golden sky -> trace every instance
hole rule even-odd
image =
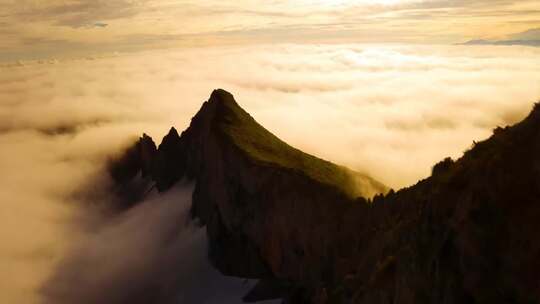
[[[540,5],[537,0],[378,0],[336,1],[320,0],[313,1],[303,0],[290,1],[278,0],[243,0],[227,1],[205,0],[0,0],[0,60],[11,60],[135,50],[175,46],[215,44],[297,42],[360,42],[381,43],[396,42],[419,43],[458,43],[473,39],[514,39],[525,36],[529,39],[540,40]]]

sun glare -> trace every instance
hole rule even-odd
[[[407,1],[405,0],[321,0],[319,1],[315,1],[321,3],[319,4],[338,5],[349,5],[368,4],[372,5],[374,4],[387,5],[391,5]],[[313,0],[309,2],[313,3]]]

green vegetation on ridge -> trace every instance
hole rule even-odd
[[[352,197],[366,196],[373,190],[360,189],[356,179],[363,179],[365,184],[374,188],[378,192],[386,192],[386,187],[365,175],[352,171],[345,167],[336,165],[330,162],[305,153],[287,144],[260,125],[245,111],[237,105],[232,95],[224,90],[217,90],[212,94],[212,98],[217,98],[216,102],[220,102],[225,106],[219,107],[221,111],[220,115],[221,128],[241,150],[255,160],[270,165],[274,165],[296,171],[304,174],[320,183],[335,187]]]

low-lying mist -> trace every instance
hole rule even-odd
[[[191,221],[189,214],[191,203],[192,186],[184,185],[174,188],[162,196],[152,191],[142,202],[125,212],[110,218],[101,218],[99,223],[94,223],[72,243],[67,254],[57,265],[53,275],[45,283],[41,290],[44,297],[44,303],[57,304],[68,304],[77,303],[84,304],[107,303],[127,304],[168,303],[199,303],[212,304],[241,303],[240,299],[249,289],[252,284],[239,279],[229,278],[220,275],[217,270],[213,269],[207,259],[207,252],[205,230]]]
[[[510,124],[523,118],[540,96],[540,49],[523,47],[316,45],[275,45],[157,51],[80,59],[22,63],[0,66],[0,223],[0,303],[120,303],[117,299],[133,301],[154,297],[165,303],[189,297],[217,295],[230,289],[239,296],[248,288],[239,281],[224,278],[212,271],[206,260],[204,232],[189,224],[185,216],[190,190],[180,188],[164,196],[152,195],[136,208],[116,217],[100,211],[109,203],[109,177],[103,173],[107,160],[145,131],[158,141],[172,125],[182,131],[213,89],[220,87],[232,92],[240,104],[264,126],[287,142],[305,151],[367,173],[394,188],[401,188],[429,175],[432,165],[446,156],[457,157],[475,141],[486,138],[496,126]],[[215,299],[198,298],[184,303],[214,303]]]

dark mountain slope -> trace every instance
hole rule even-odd
[[[350,275],[342,287],[354,298],[354,303],[540,303],[540,245],[536,240],[540,224],[540,106],[536,105],[530,115],[522,122],[513,127],[497,128],[494,135],[488,140],[478,143],[460,159],[456,162],[446,159],[434,167],[432,176],[412,187],[375,199],[369,220],[372,233],[371,238],[362,244],[362,249],[353,260],[359,267],[355,274]]]
[[[228,275],[261,279],[261,283],[246,299],[251,301],[281,295],[290,303],[536,303],[540,301],[540,245],[535,240],[540,223],[540,105],[536,107],[527,119],[514,127],[497,130],[491,139],[477,144],[458,161],[446,160],[435,166],[431,177],[408,189],[376,196],[371,204],[364,198],[387,190],[381,184],[367,177],[306,154],[285,144],[263,128],[238,106],[230,93],[217,89],[193,119],[189,128],[180,135],[172,128],[157,150],[150,139],[144,136],[113,168],[119,183],[125,184],[140,170],[164,192],[182,177],[196,181],[191,213],[206,225],[210,242],[210,257],[216,267]]]

